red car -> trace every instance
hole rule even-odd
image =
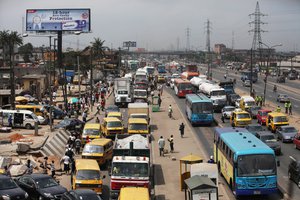
[[[262,109],[258,111],[257,116],[257,122],[262,125],[266,123],[266,119],[268,114],[269,113],[273,111],[266,109]]]
[[[300,149],[300,137],[299,132],[297,136],[296,134],[296,136],[293,140],[293,141],[295,148],[296,149]]]

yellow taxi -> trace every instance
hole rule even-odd
[[[100,124],[96,123],[89,123],[85,124],[82,135],[82,145],[86,144],[86,140],[87,136],[88,136],[90,140],[97,139],[101,138],[101,134],[100,129],[101,131],[100,127],[101,128]]]
[[[150,198],[148,188],[142,187],[124,187],[122,188],[121,188],[118,200],[150,200]]]
[[[142,118],[129,118],[128,121],[128,134],[149,134],[149,129],[147,120]]]
[[[95,139],[90,142],[91,143],[85,144],[85,145],[82,152],[82,158],[85,159],[95,159],[98,163],[100,166],[107,163],[107,161],[111,160],[112,159],[113,147],[113,141],[110,139],[105,138],[101,138],[99,139]]]
[[[268,114],[266,120],[266,127],[273,132],[275,132],[278,126],[290,125],[289,124],[289,123],[287,115],[282,113],[275,112],[271,112],[269,113]]]
[[[101,131],[104,136],[109,137],[115,137],[116,134],[123,134],[124,130],[124,127],[122,123],[118,118],[114,117],[105,117],[107,118],[103,118],[103,123],[101,125]]]
[[[251,124],[252,119],[249,113],[245,111],[244,111],[241,109],[235,109],[232,113],[230,117],[230,123],[232,126],[233,127],[243,127],[249,124]]]
[[[77,189],[90,189],[101,195],[103,191],[103,183],[102,179],[106,177],[105,176],[104,174],[102,178],[99,166],[96,160],[90,159],[76,159],[75,162],[75,167],[76,169],[72,179],[72,187],[74,190]]]

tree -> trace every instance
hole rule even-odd
[[[94,42],[90,43],[92,44],[92,54],[93,58],[97,59],[96,60],[104,57],[105,55],[105,51],[106,47],[103,46],[103,45],[105,41],[106,40],[102,40],[99,38],[94,38]]]
[[[5,65],[7,60],[6,59],[8,51],[7,45],[6,42],[7,44],[7,39],[9,34],[8,30],[3,30],[5,31],[0,31],[0,48],[2,48],[2,53],[3,63],[5,67]]]
[[[33,47],[34,46],[30,43],[28,43],[24,45],[19,47],[19,52],[23,57],[24,62],[26,63],[30,62],[30,57],[32,57]]]

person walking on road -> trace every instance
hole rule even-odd
[[[164,136],[160,136],[160,139],[158,140],[159,152],[160,156],[164,156],[164,153],[165,141],[163,137]]]
[[[78,156],[80,153],[80,149],[82,144],[80,139],[78,136],[77,139],[75,141],[75,151]]]
[[[162,101],[160,96],[160,94],[158,98],[158,103],[160,109]]]
[[[285,102],[284,106],[285,108],[285,114],[288,114],[289,109],[288,108],[289,102]]]
[[[288,103],[289,116],[290,115],[292,115],[292,104],[290,100]]]
[[[86,124],[87,118],[87,112],[85,110],[82,115],[82,119],[84,123],[85,122]]]
[[[168,140],[170,145],[170,151],[171,153],[174,152],[174,141],[173,136],[172,134]]]
[[[54,178],[55,174],[55,166],[54,161],[53,159],[50,165],[51,175],[52,178]]]
[[[64,165],[64,170],[66,174],[69,174],[70,166],[69,167],[71,160],[70,158],[67,154],[66,152],[65,156],[63,156],[60,162],[62,163],[63,161]]]
[[[172,114],[173,112],[171,104],[170,106],[169,104],[168,113],[169,118],[172,118]]]
[[[183,122],[182,122],[179,127],[181,138],[183,138],[184,134],[184,132],[185,126]]]

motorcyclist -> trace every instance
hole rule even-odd
[[[277,92],[277,86],[275,84],[273,90],[275,92]]]

